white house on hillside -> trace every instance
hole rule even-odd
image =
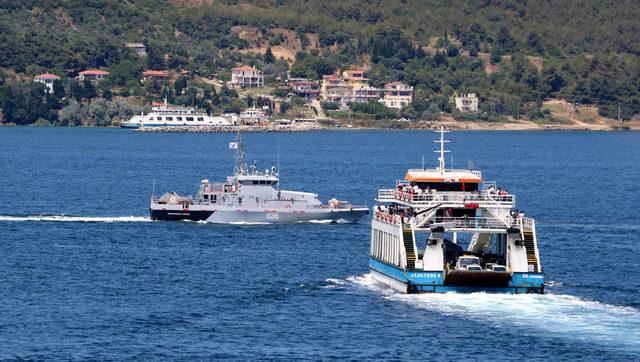
[[[93,69],[95,70],[87,70],[79,72],[77,79],[82,81],[85,80],[89,80],[95,82],[97,82],[103,80],[109,73],[109,72],[101,70],[97,70]]]
[[[380,100],[386,107],[400,109],[408,105],[412,102],[413,91],[413,87],[410,86],[401,82],[394,82],[385,84],[384,89],[384,96]]]
[[[242,67],[233,68],[231,81],[229,82],[232,87],[246,88],[249,87],[264,87],[264,77],[261,70],[248,66],[240,66]]]
[[[47,89],[48,94],[49,93],[53,93],[53,82],[61,79],[60,77],[53,74],[45,73],[46,74],[41,74],[36,76],[33,78],[34,82],[38,82],[44,84]]]
[[[134,50],[138,55],[139,56],[146,56],[147,54],[145,45],[141,43],[126,43],[125,46],[130,49]]]
[[[477,112],[479,108],[479,102],[478,98],[475,94],[471,93],[469,94],[462,94],[459,96],[455,97],[456,108],[462,112]]]

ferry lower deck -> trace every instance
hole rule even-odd
[[[484,284],[476,279],[472,283],[450,281],[443,271],[405,270],[370,256],[369,265],[371,276],[376,281],[389,286],[400,292],[409,294],[420,293],[439,293],[456,292],[469,293],[476,292],[522,294],[534,293],[539,294],[544,294],[544,273],[532,273],[528,272],[508,273],[506,280],[502,279],[503,285],[496,285],[496,280],[488,277]]]

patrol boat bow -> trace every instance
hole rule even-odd
[[[234,175],[228,177],[226,182],[215,183],[208,180],[202,180],[196,197],[178,195],[172,192],[166,193],[158,198],[152,196],[150,208],[151,220],[181,220],[204,221],[215,223],[286,223],[310,221],[349,222],[356,222],[369,212],[368,208],[354,206],[344,201],[333,199],[323,205],[315,193],[280,190],[278,172],[275,167],[260,173],[255,163],[251,168],[247,167],[243,140],[239,133],[234,141],[229,147],[236,150]]]
[[[544,280],[537,243],[535,220],[513,210],[515,203],[515,196],[496,188],[495,182],[483,182],[480,171],[445,168],[445,131],[440,129],[438,168],[432,169],[409,169],[403,180],[397,181],[394,189],[379,189],[371,227],[370,270],[373,279],[405,293],[460,291],[467,292],[544,293]],[[468,243],[465,250],[462,245]]]

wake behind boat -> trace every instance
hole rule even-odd
[[[544,293],[544,279],[538,250],[535,221],[512,209],[515,205],[515,196],[496,188],[495,182],[483,182],[480,171],[445,168],[444,129],[440,129],[439,167],[432,169],[409,169],[403,180],[397,181],[394,189],[379,190],[371,228],[370,268],[373,279],[405,293],[444,292],[454,291],[465,292]]]
[[[259,171],[255,163],[250,169],[246,164],[243,138],[238,134],[235,141],[229,147],[236,150],[235,170],[233,176],[228,176],[226,182],[213,182],[202,180],[196,197],[178,195],[172,192],[166,193],[160,197],[152,196],[150,208],[151,220],[182,220],[203,221],[215,223],[288,223],[310,221],[356,222],[370,212],[368,208],[354,206],[347,202],[334,199],[323,205],[317,194],[305,192],[279,190],[279,174],[275,167],[263,172]]]

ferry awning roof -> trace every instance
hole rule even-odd
[[[408,170],[404,177],[406,181],[427,182],[450,182],[473,183],[482,183],[482,178],[478,174],[468,170],[447,170],[443,172],[436,170]]]

